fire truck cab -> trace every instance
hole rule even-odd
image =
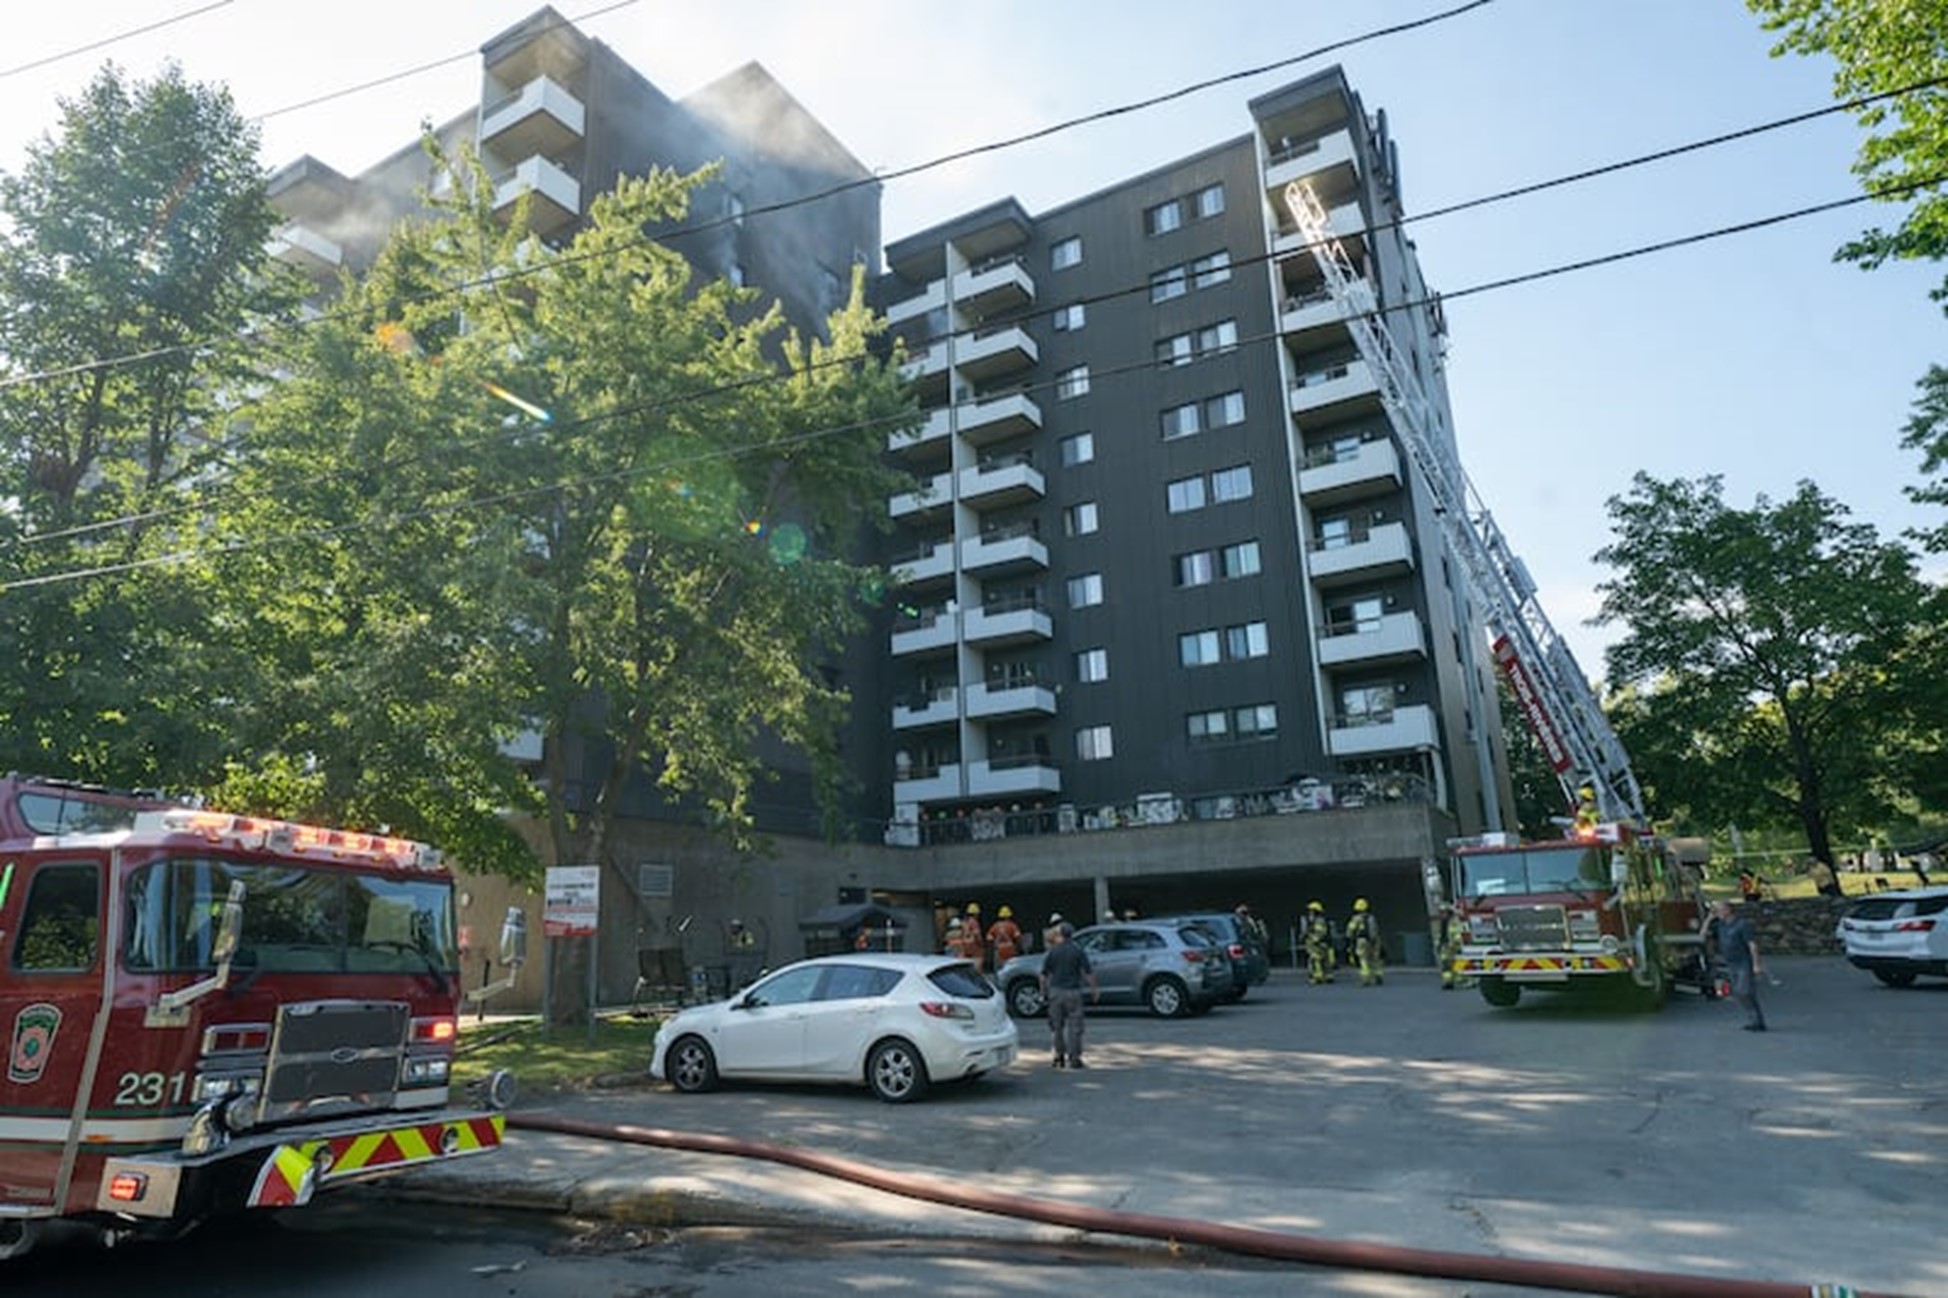
[[[1660,1006],[1673,986],[1688,986],[1709,994],[1711,984],[1701,933],[1706,912],[1696,875],[1662,840],[1619,823],[1583,823],[1561,840],[1520,842],[1511,834],[1488,834],[1450,841],[1452,893],[1466,929],[1454,972],[1476,981],[1485,1000],[1499,1007],[1515,1006],[1524,990],[1616,987],[1644,1008]]]
[[[80,1219],[112,1235],[173,1235],[204,1218],[238,1209],[302,1206],[320,1189],[417,1165],[485,1153],[500,1145],[512,1080],[497,1073],[457,1105],[448,1085],[458,1026],[459,967],[452,877],[432,848],[409,840],[201,810],[159,799],[10,774],[0,780],[0,1031],[7,1035],[6,1073],[0,1080],[0,1260],[27,1250],[50,1218]]]

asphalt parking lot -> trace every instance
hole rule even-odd
[[[1467,989],[1443,993],[1429,971],[1395,971],[1385,987],[1311,986],[1287,969],[1243,1002],[1197,1018],[1161,1021],[1137,1011],[1102,1011],[1090,1017],[1087,1073],[1049,1069],[1042,1021],[1023,1022],[1024,1057],[1012,1068],[972,1084],[942,1086],[922,1104],[892,1109],[859,1090],[761,1086],[686,1097],[661,1088],[584,1093],[548,1105],[574,1117],[715,1133],[788,1144],[993,1188],[1314,1235],[1565,1261],[1798,1282],[1830,1281],[1908,1294],[1948,1293],[1942,1153],[1948,1122],[1943,1016],[1948,1014],[1948,982],[1891,991],[1836,959],[1778,958],[1764,996],[1774,1031],[1743,1033],[1735,1006],[1680,995],[1660,1014],[1638,1014],[1546,995],[1497,1011]]]

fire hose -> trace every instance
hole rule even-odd
[[[1159,1215],[1130,1213],[934,1181],[831,1155],[727,1136],[583,1121],[540,1112],[510,1113],[509,1127],[670,1149],[769,1161],[915,1200],[1095,1233],[1154,1239],[1251,1256],[1334,1268],[1497,1283],[1594,1294],[1676,1298],[1895,1298],[1831,1285],[1746,1280],[1474,1254],[1308,1236]]]

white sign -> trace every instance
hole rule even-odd
[[[597,932],[599,913],[600,866],[548,867],[546,874],[544,901],[544,935],[548,937],[589,936]]]

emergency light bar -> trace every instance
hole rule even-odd
[[[353,858],[429,871],[441,867],[441,853],[429,845],[415,840],[333,829],[320,826],[185,808],[138,812],[134,827],[139,831],[188,834],[247,850],[265,850],[303,856],[328,856],[340,859]]]

